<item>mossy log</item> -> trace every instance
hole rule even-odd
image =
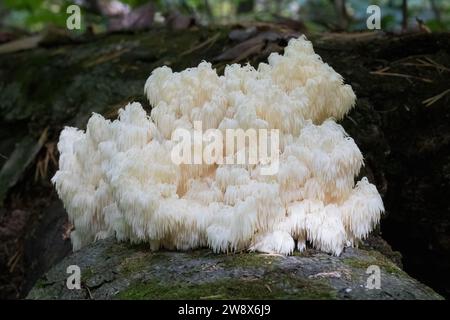
[[[429,288],[410,277],[391,261],[375,251],[368,251],[360,249],[348,249],[339,257],[329,255],[311,250],[291,256],[270,255],[255,253],[215,254],[206,249],[184,252],[172,252],[168,251],[150,252],[146,246],[134,246],[124,243],[116,243],[112,238],[97,242],[66,258],[40,279],[29,294],[27,299],[309,299],[443,299]],[[66,285],[67,267],[71,265],[78,265],[81,271],[81,289],[69,289]],[[371,271],[367,273],[368,267],[376,264],[380,269],[380,288],[371,287]]]

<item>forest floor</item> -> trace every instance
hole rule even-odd
[[[165,64],[177,71],[197,65],[202,60],[211,61],[220,73],[226,64],[248,62],[254,65],[266,59],[271,52],[282,52],[289,38],[298,34],[290,30],[260,26],[255,29],[210,28],[179,31],[156,30],[140,33],[120,33],[75,39],[60,35],[47,36],[33,49],[0,54],[0,178],[0,244],[0,298],[24,297],[41,275],[70,252],[67,216],[49,180],[56,170],[58,155],[55,146],[62,126],[71,125],[83,128],[92,111],[114,119],[119,108],[134,100],[141,102],[149,111],[150,107],[142,94],[145,80],[154,68]],[[450,196],[450,34],[415,34],[399,36],[373,32],[367,33],[310,35],[317,53],[351,84],[358,98],[356,108],[342,121],[342,125],[355,140],[365,157],[366,166],[363,172],[378,187],[387,209],[379,231],[394,249],[401,252],[404,270],[448,298],[450,294]]]

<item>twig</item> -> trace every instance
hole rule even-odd
[[[17,251],[9,260],[7,264],[7,265],[9,268],[9,272],[12,273],[14,271],[17,264],[22,256],[22,252],[21,251]]]
[[[408,79],[415,79],[420,80],[424,82],[430,83],[434,82],[432,80],[427,78],[423,78],[406,74],[397,73],[391,72],[384,72],[389,69],[389,67],[385,67],[385,68],[375,71],[370,72],[370,74],[382,76],[389,76],[400,77]]]
[[[357,120],[354,120],[351,116],[347,115],[346,117],[355,125],[357,126],[359,124],[355,121]]]
[[[92,61],[88,61],[82,65],[86,68],[90,68],[97,65],[102,64],[115,59],[119,58],[124,53],[129,51],[131,49],[125,48],[124,49],[120,49],[116,51],[105,53],[107,54],[101,55]]]
[[[219,37],[220,35],[220,33],[216,33],[215,35],[203,42],[183,52],[180,56],[184,56],[189,54],[209,44],[210,47]]]
[[[422,104],[425,104],[426,107],[428,107],[430,106],[442,98],[447,94],[450,93],[450,89],[447,89],[441,93],[430,98],[426,99],[422,101]]]
[[[388,110],[376,110],[377,112],[382,113],[387,113],[395,111],[398,109],[398,106],[396,106]]]
[[[89,295],[89,299],[94,300],[94,297],[92,296],[91,289],[88,289],[90,288],[86,285],[83,286],[85,287],[88,294]]]
[[[419,54],[415,55],[411,55],[395,60],[391,62],[391,65],[401,63],[401,62],[409,60],[413,58],[426,58],[426,55],[422,54]]]
[[[90,290],[88,286],[85,286],[86,289],[88,293],[90,299],[93,300],[93,297]]]
[[[435,68],[441,73],[444,71],[446,71],[450,72],[450,68],[448,68],[436,62],[430,58],[429,57],[425,57],[424,60],[418,58],[418,59],[415,60],[419,63],[413,63],[411,62],[409,63],[407,62],[401,64],[407,66],[426,67],[430,67]]]

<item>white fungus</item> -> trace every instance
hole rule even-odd
[[[162,248],[183,250],[206,246],[217,252],[252,250],[271,253],[289,254],[296,250],[304,250],[307,243],[320,250],[339,255],[344,248],[367,236],[377,223],[384,208],[378,190],[364,178],[355,184],[355,178],[363,164],[363,157],[356,144],[335,121],[341,119],[354,105],[356,99],[351,86],[343,84],[343,79],[315,53],[310,42],[303,37],[290,41],[283,55],[271,53],[267,64],[263,63],[256,68],[234,64],[227,66],[223,76],[219,76],[209,63],[203,62],[196,67],[178,73],[165,66],[154,70],[144,86],[152,108],[150,117],[139,103],[132,103],[121,109],[117,120],[110,121],[97,114],[92,114],[85,132],[68,126],[61,133],[58,148],[60,152],[59,169],[52,180],[74,226],[71,236],[74,251],[97,239],[113,236],[122,241],[147,242],[153,251]],[[177,127],[193,131],[195,121],[201,121],[203,129],[278,129],[280,134],[279,171],[273,175],[261,175],[261,164],[228,165],[220,162],[176,165],[170,158],[174,143],[170,137]]]

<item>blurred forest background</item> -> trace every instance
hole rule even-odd
[[[50,26],[65,27],[67,17],[66,10],[69,5],[76,4],[83,9],[81,34],[87,30],[97,33],[115,30],[150,28],[159,25],[167,25],[176,29],[181,29],[193,24],[201,25],[241,23],[247,21],[280,22],[304,28],[311,32],[332,31],[353,31],[366,29],[367,9],[368,5],[378,5],[381,9],[381,27],[384,31],[401,32],[422,29],[429,31],[444,31],[450,29],[450,1],[444,0],[372,0],[368,1],[354,0],[283,0],[277,1],[261,0],[95,0],[2,0],[0,4],[0,27],[4,32],[38,32]]]

